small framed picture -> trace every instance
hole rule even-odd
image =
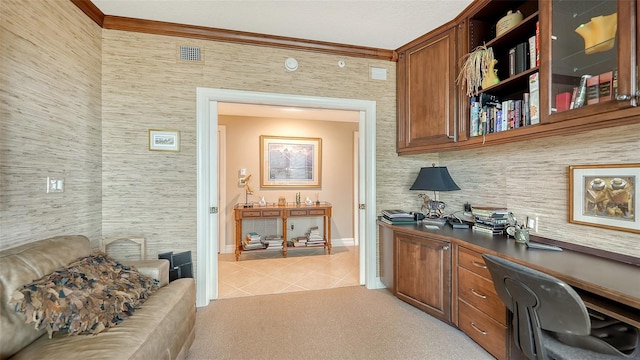
[[[163,130],[149,129],[149,151],[163,151],[180,152],[180,131],[176,130]]]
[[[569,166],[569,222],[572,223],[592,226],[635,233],[640,233],[640,217],[637,210],[640,199],[638,188],[640,177],[640,164],[619,164],[615,165],[579,165]]]

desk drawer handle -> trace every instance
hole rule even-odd
[[[470,325],[477,331],[483,335],[487,335],[489,333],[486,331],[484,331],[480,329],[476,326],[474,322],[471,322]]]
[[[474,295],[480,298],[485,299],[487,298],[487,296],[479,293],[474,289],[472,287],[471,291]]]
[[[474,260],[472,261],[472,265],[473,265],[479,268],[486,269],[487,269],[487,266],[484,264],[478,262]]]

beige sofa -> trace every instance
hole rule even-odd
[[[60,236],[30,243],[0,252],[0,359],[124,359],[185,359],[195,336],[195,285],[193,279],[181,279],[168,283],[168,260],[153,260],[133,264],[141,273],[159,279],[161,287],[155,292],[128,318],[118,325],[96,335],[81,335],[69,336],[63,333],[55,333],[51,339],[45,330],[36,331],[33,324],[25,324],[24,315],[14,313],[14,308],[9,303],[13,292],[20,287],[50,273],[55,269],[65,266],[77,259],[91,254],[90,241],[84,236]]]

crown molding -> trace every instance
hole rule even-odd
[[[69,0],[75,5],[97,24],[101,27],[103,27],[104,20],[105,16],[104,13],[91,2],[91,0]]]
[[[108,29],[180,37],[216,41],[289,49],[308,51],[347,56],[391,61],[396,62],[398,58],[397,51],[391,50],[342,44],[262,34],[205,27],[115,16],[105,15],[89,0],[69,0],[102,28]]]

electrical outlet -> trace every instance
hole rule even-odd
[[[527,228],[531,229],[535,229],[536,227],[536,218],[531,217],[527,217]]]

